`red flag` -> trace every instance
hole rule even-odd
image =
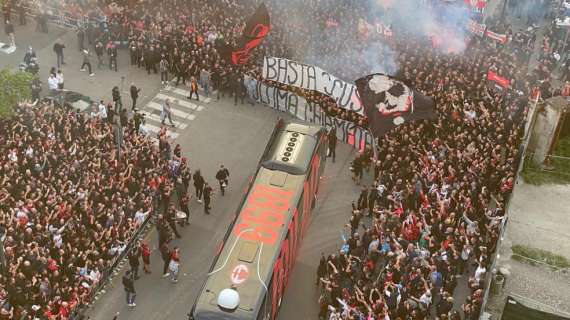
[[[485,0],[464,0],[465,4],[478,9],[482,9],[486,7],[487,1]]]
[[[251,17],[247,20],[246,25],[243,31],[243,35],[239,38],[235,47],[232,47],[226,44],[220,45],[219,50],[221,55],[230,60],[233,65],[242,65],[246,63],[252,55],[252,51],[261,44],[270,31],[271,28],[269,12],[263,2]]]
[[[487,79],[490,81],[492,81],[498,84],[502,87],[506,89],[509,87],[510,83],[511,82],[507,79],[498,75],[494,72],[492,71],[488,71]]]
[[[503,44],[507,42],[507,36],[506,34],[502,34],[496,33],[490,30],[487,30],[486,33],[487,37],[488,37]]]

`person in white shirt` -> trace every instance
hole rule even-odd
[[[168,119],[172,127],[173,126],[174,127],[175,126],[172,120],[171,114],[172,112],[171,110],[170,99],[167,98],[163,103],[162,106],[162,111],[160,117],[163,126],[165,124],[165,120]]]
[[[430,309],[429,308],[432,302],[431,292],[428,290],[427,289],[421,297],[420,296],[419,302],[423,304],[426,309]]]
[[[107,116],[107,110],[105,105],[102,100],[101,100],[98,106],[98,115],[102,120],[106,120]]]
[[[55,92],[58,88],[58,80],[55,75],[51,74],[50,74],[48,78],[48,87],[50,91]]]
[[[474,276],[476,281],[481,281],[481,280],[484,275],[486,271],[486,269],[483,265],[479,264],[475,272],[475,274]]]
[[[151,210],[146,211],[143,211],[143,208],[140,208],[135,214],[134,218],[135,224],[139,226],[143,224],[147,216],[150,214]]]
[[[58,84],[58,89],[64,89],[64,78],[63,74],[61,70],[58,70],[56,76],[56,77]]]

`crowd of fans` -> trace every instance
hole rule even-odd
[[[18,107],[12,119],[0,120],[2,153],[0,164],[0,223],[3,233],[3,257],[1,264],[3,271],[0,281],[0,319],[67,319],[76,307],[90,302],[92,292],[109,273],[111,268],[148,216],[175,183],[176,175],[183,171],[186,164],[179,155],[162,154],[149,138],[138,134],[133,119],[125,124],[121,154],[117,153],[115,131],[113,121],[54,107],[53,103],[42,102],[36,105],[26,103]]]
[[[400,63],[404,67],[398,75],[427,95],[434,97],[437,103],[438,121],[418,122],[397,127],[380,140],[378,161],[372,164],[373,174],[372,184],[364,188],[354,205],[349,223],[350,235],[341,253],[322,258],[319,270],[319,282],[323,288],[321,299],[321,318],[356,319],[362,314],[373,319],[420,319],[436,316],[442,319],[461,319],[458,310],[454,310],[454,291],[459,277],[468,277],[470,293],[462,308],[464,319],[478,319],[483,297],[483,285],[499,235],[505,204],[512,189],[519,158],[519,146],[527,100],[516,95],[499,95],[487,90],[485,72],[494,66],[505,76],[517,71],[516,62],[512,56],[477,41],[470,44],[463,56],[438,54],[433,50],[420,50],[420,45],[401,49]],[[367,156],[361,155],[354,160],[355,178],[366,166]]]
[[[397,127],[380,140],[378,160],[371,163],[368,152],[357,157],[353,164],[356,176],[367,167],[373,170],[373,183],[362,190],[349,222],[350,234],[341,253],[322,258],[318,273],[323,292],[320,299],[322,319],[424,319],[433,314],[443,319],[458,319],[453,298],[458,277],[469,277],[470,294],[461,309],[465,319],[477,319],[483,298],[482,285],[500,232],[499,228],[518,163],[520,137],[527,98],[539,80],[548,80],[549,72],[542,64],[533,79],[525,68],[533,40],[515,36],[512,46],[499,46],[474,37],[462,54],[443,54],[428,38],[394,30],[394,36],[381,39],[385,44],[375,58],[381,60],[390,55],[398,66],[396,76],[437,101],[438,121],[422,121]],[[0,138],[4,149],[1,170],[0,208],[7,238],[4,242],[6,275],[1,278],[0,320],[14,318],[23,311],[65,319],[76,304],[84,303],[142,221],[134,218],[137,212],[149,212],[157,190],[172,190],[172,166],[186,165],[175,156],[171,160],[166,140],[161,139],[160,150],[138,134],[133,121],[128,121],[121,161],[114,150],[114,136],[111,122],[43,105],[38,108],[20,108],[17,118],[0,123],[6,133]],[[94,10],[88,5],[69,2],[81,15],[97,16],[96,23],[85,26],[89,45],[112,42],[127,42],[132,63],[155,73],[164,66],[172,76],[188,80],[206,70],[216,91],[242,97],[247,92],[241,76],[247,72],[262,81],[259,73],[261,58],[266,55],[295,59],[322,58],[324,68],[350,81],[373,70],[374,65],[367,65],[369,50],[363,39],[354,36],[359,16],[365,16],[366,7],[348,1],[304,1],[297,7],[278,1],[269,4],[274,29],[246,66],[232,66],[220,57],[216,49],[223,41],[233,45],[255,5],[254,1],[227,0],[214,4],[206,0],[167,0],[137,3],[123,1]],[[331,115],[367,127],[367,120],[357,114],[338,107],[332,99],[318,92],[282,87],[299,93]],[[487,90],[486,74],[489,69],[511,80],[512,91],[499,93]],[[311,16],[311,20],[296,19],[301,11]],[[552,94],[550,86],[541,85],[544,94]]]

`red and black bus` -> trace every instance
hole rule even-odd
[[[287,283],[295,261],[301,238],[307,227],[316,199],[320,178],[324,170],[327,148],[327,137],[325,129],[320,126],[295,123],[286,123],[280,119],[273,131],[254,176],[251,180],[245,195],[237,210],[236,217],[230,226],[219,251],[211,266],[210,271],[189,315],[191,320],[255,320],[259,319],[272,320],[276,318]]]

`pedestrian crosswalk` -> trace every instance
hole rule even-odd
[[[9,54],[14,53],[16,50],[16,46],[11,46],[11,45],[0,42],[0,51],[4,53]]]
[[[156,144],[159,141],[155,138],[163,126],[160,116],[162,111],[162,106],[165,100],[169,99],[171,107],[171,113],[174,126],[171,126],[167,118],[164,125],[167,129],[167,137],[175,141],[180,136],[181,132],[190,126],[191,121],[195,120],[201,111],[205,110],[206,106],[211,102],[210,98],[202,96],[202,92],[200,92],[200,100],[188,100],[187,98],[191,93],[187,90],[169,85],[167,85],[143,107],[142,111],[145,115],[145,122],[142,127]]]

